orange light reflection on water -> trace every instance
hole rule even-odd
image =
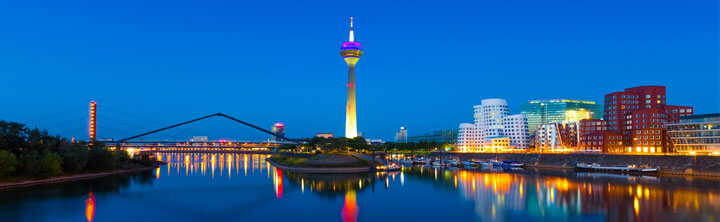
[[[91,192],[90,192],[87,199],[86,200],[86,205],[85,212],[86,218],[88,222],[92,222],[94,217],[95,209],[95,197],[93,193]]]
[[[346,192],[344,205],[341,211],[341,215],[342,221],[347,222],[356,222],[359,211],[359,208],[357,204],[356,198],[356,194],[354,190],[351,190]]]

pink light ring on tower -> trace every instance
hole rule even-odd
[[[344,42],[342,47],[340,48],[343,50],[362,50],[361,44],[358,42]]]

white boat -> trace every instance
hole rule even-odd
[[[450,163],[446,162],[448,161],[443,161],[440,160],[436,161],[431,162],[431,165],[434,166],[450,166]]]
[[[500,161],[496,159],[492,160],[490,160],[489,163],[494,166],[500,166],[502,165],[502,161]]]
[[[390,164],[389,164],[381,166],[376,167],[377,170],[382,171],[398,171],[402,169],[403,168],[399,165],[394,163]]]
[[[502,167],[523,167],[524,165],[524,164],[518,161],[515,161],[511,160],[509,161],[502,161],[501,164]]]

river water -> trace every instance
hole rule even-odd
[[[303,174],[284,171],[273,167],[265,161],[266,155],[252,154],[208,154],[155,154],[170,163],[150,172],[10,190],[0,190],[0,221],[337,221],[635,221],[720,221],[720,180],[711,178],[638,176],[537,169],[515,170],[492,169],[470,170],[406,166],[401,172],[353,174]]]

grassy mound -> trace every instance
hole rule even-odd
[[[274,155],[269,158],[276,163],[287,166],[296,167],[321,168],[339,168],[362,167],[370,167],[371,163],[366,160],[347,155],[323,154],[319,154],[309,158],[292,157],[284,155]]]

